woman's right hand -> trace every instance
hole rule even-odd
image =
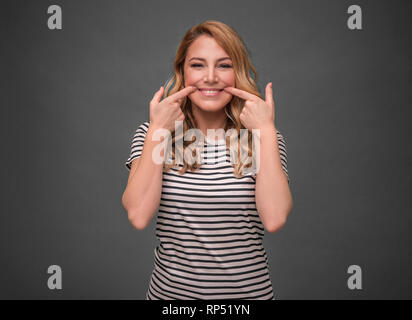
[[[154,95],[154,96],[150,103],[150,124],[157,128],[163,128],[167,129],[172,133],[175,129],[175,121],[183,121],[185,117],[181,110],[180,106],[183,100],[183,98],[195,91],[197,88],[193,86],[189,86],[167,97],[160,102],[162,96],[164,91],[163,85]]]

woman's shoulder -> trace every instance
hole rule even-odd
[[[279,138],[279,136],[283,137],[283,136],[281,132],[277,127],[276,129],[276,133]]]
[[[276,133],[278,141],[279,142],[283,143],[284,144],[285,144],[285,140],[284,136],[278,128],[276,128]]]
[[[141,132],[146,134],[149,126],[150,125],[150,121],[146,121],[142,122],[139,122],[137,125],[136,133],[137,132]]]

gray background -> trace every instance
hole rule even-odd
[[[294,207],[285,227],[275,234],[266,233],[265,241],[276,299],[409,299],[412,276],[411,245],[411,130],[409,126],[411,93],[410,2],[401,1],[87,1],[2,1],[1,93],[3,150],[2,157],[2,208],[0,226],[0,299],[144,299],[153,265],[153,250],[157,243],[154,231],[154,219],[147,229],[138,232],[129,222],[120,200],[129,175],[123,164],[129,155],[132,137],[138,125],[149,119],[149,103],[154,93],[170,77],[176,48],[184,34],[191,26],[209,19],[222,21],[233,27],[245,41],[258,74],[260,89],[273,80],[277,129],[285,136]],[[363,8],[363,31],[352,31],[347,28],[348,6],[356,3]],[[52,31],[47,28],[47,7],[52,4],[61,5],[63,13],[63,29]],[[347,286],[347,267],[355,263],[363,270],[363,290],[349,290]],[[63,273],[63,290],[49,290],[47,268],[54,264],[61,266]]]

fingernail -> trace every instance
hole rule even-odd
[[[270,82],[270,86],[272,89],[272,82]]]

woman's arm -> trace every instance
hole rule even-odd
[[[144,229],[150,222],[158,209],[160,202],[162,185],[163,163],[157,165],[152,159],[152,155],[153,149],[162,141],[153,141],[152,137],[156,128],[150,124],[145,139],[141,157],[133,161],[129,176],[127,185],[122,197],[122,203],[128,214],[128,217],[133,226],[140,230]],[[161,153],[164,155],[164,151]]]
[[[282,168],[277,137],[277,131],[274,125],[270,125],[260,129],[260,166],[256,178],[256,193],[255,191],[256,206],[262,221],[266,229],[270,232],[276,232],[284,225],[293,205],[291,192],[289,188],[288,179]],[[254,137],[256,143],[259,143],[258,137]]]

